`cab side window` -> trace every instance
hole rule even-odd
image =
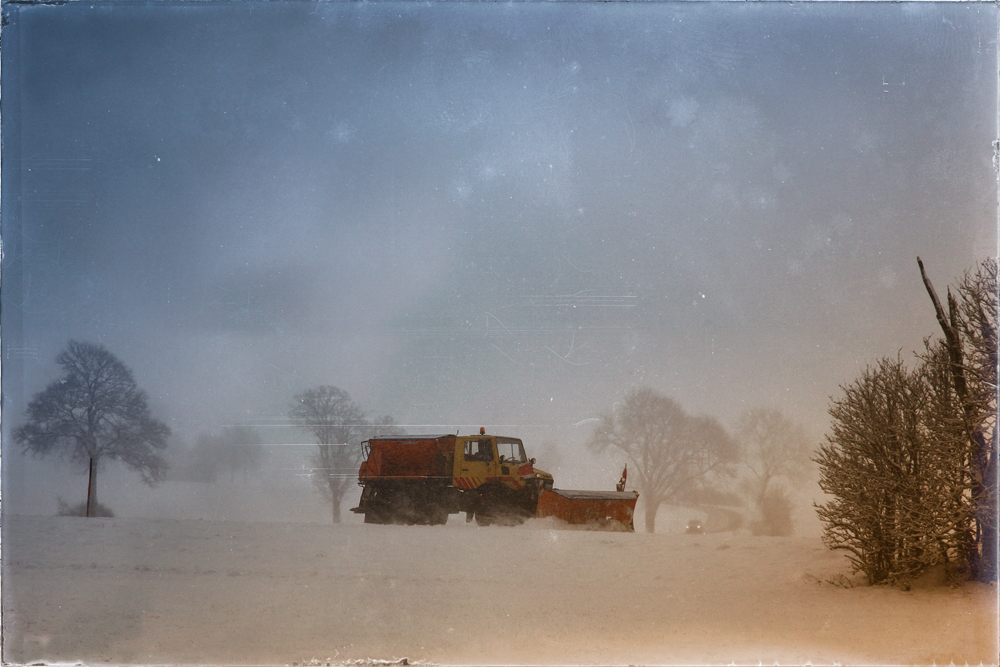
[[[497,437],[497,448],[502,460],[509,461],[512,463],[523,463],[527,462],[524,452],[523,445],[521,441],[517,439]]]
[[[472,440],[466,441],[465,454],[466,461],[477,461],[488,462],[493,460],[493,454],[490,440]]]

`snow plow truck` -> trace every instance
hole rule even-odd
[[[478,435],[405,435],[374,437],[362,443],[363,460],[359,472],[359,485],[363,488],[359,505],[350,511],[364,515],[364,523],[379,524],[439,525],[446,523],[450,514],[465,513],[467,522],[475,520],[479,526],[519,524],[532,517],[553,517],[567,523],[593,529],[634,532],[633,515],[638,493],[624,491],[624,475],[615,492],[561,490],[553,488],[553,475],[534,467],[535,458],[527,458],[522,441],[517,438],[486,434],[484,427]]]

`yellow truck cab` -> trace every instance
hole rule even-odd
[[[522,441],[517,438],[485,435],[456,438],[454,476],[455,487],[469,489],[475,489],[486,483],[496,481],[516,491],[521,490],[539,480],[549,481],[551,486],[552,476],[534,468],[534,459],[527,459]]]
[[[551,474],[534,468],[534,459],[527,459],[522,441],[518,438],[481,434],[476,436],[456,437],[453,474],[454,486],[459,489],[477,492],[476,501],[466,508],[467,520],[474,518],[481,526],[496,522],[506,523],[534,515],[537,500],[543,489],[552,489],[553,479]]]

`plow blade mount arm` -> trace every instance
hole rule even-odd
[[[536,512],[538,518],[553,517],[570,524],[598,530],[605,530],[634,532],[633,515],[639,493],[633,491],[625,492],[579,491],[554,489],[543,491],[539,497]]]

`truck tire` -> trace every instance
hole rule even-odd
[[[480,496],[478,500],[475,515],[475,519],[478,525],[483,526],[495,525],[508,526],[514,526],[522,524],[529,516],[520,495],[502,486],[490,484],[481,488]]]
[[[447,509],[439,505],[432,505],[429,509],[428,515],[430,525],[443,525],[447,523],[448,517]]]
[[[439,490],[413,486],[396,486],[377,489],[369,500],[364,515],[364,522],[370,524],[421,525],[441,525],[446,523],[448,518],[449,498],[442,495]]]

